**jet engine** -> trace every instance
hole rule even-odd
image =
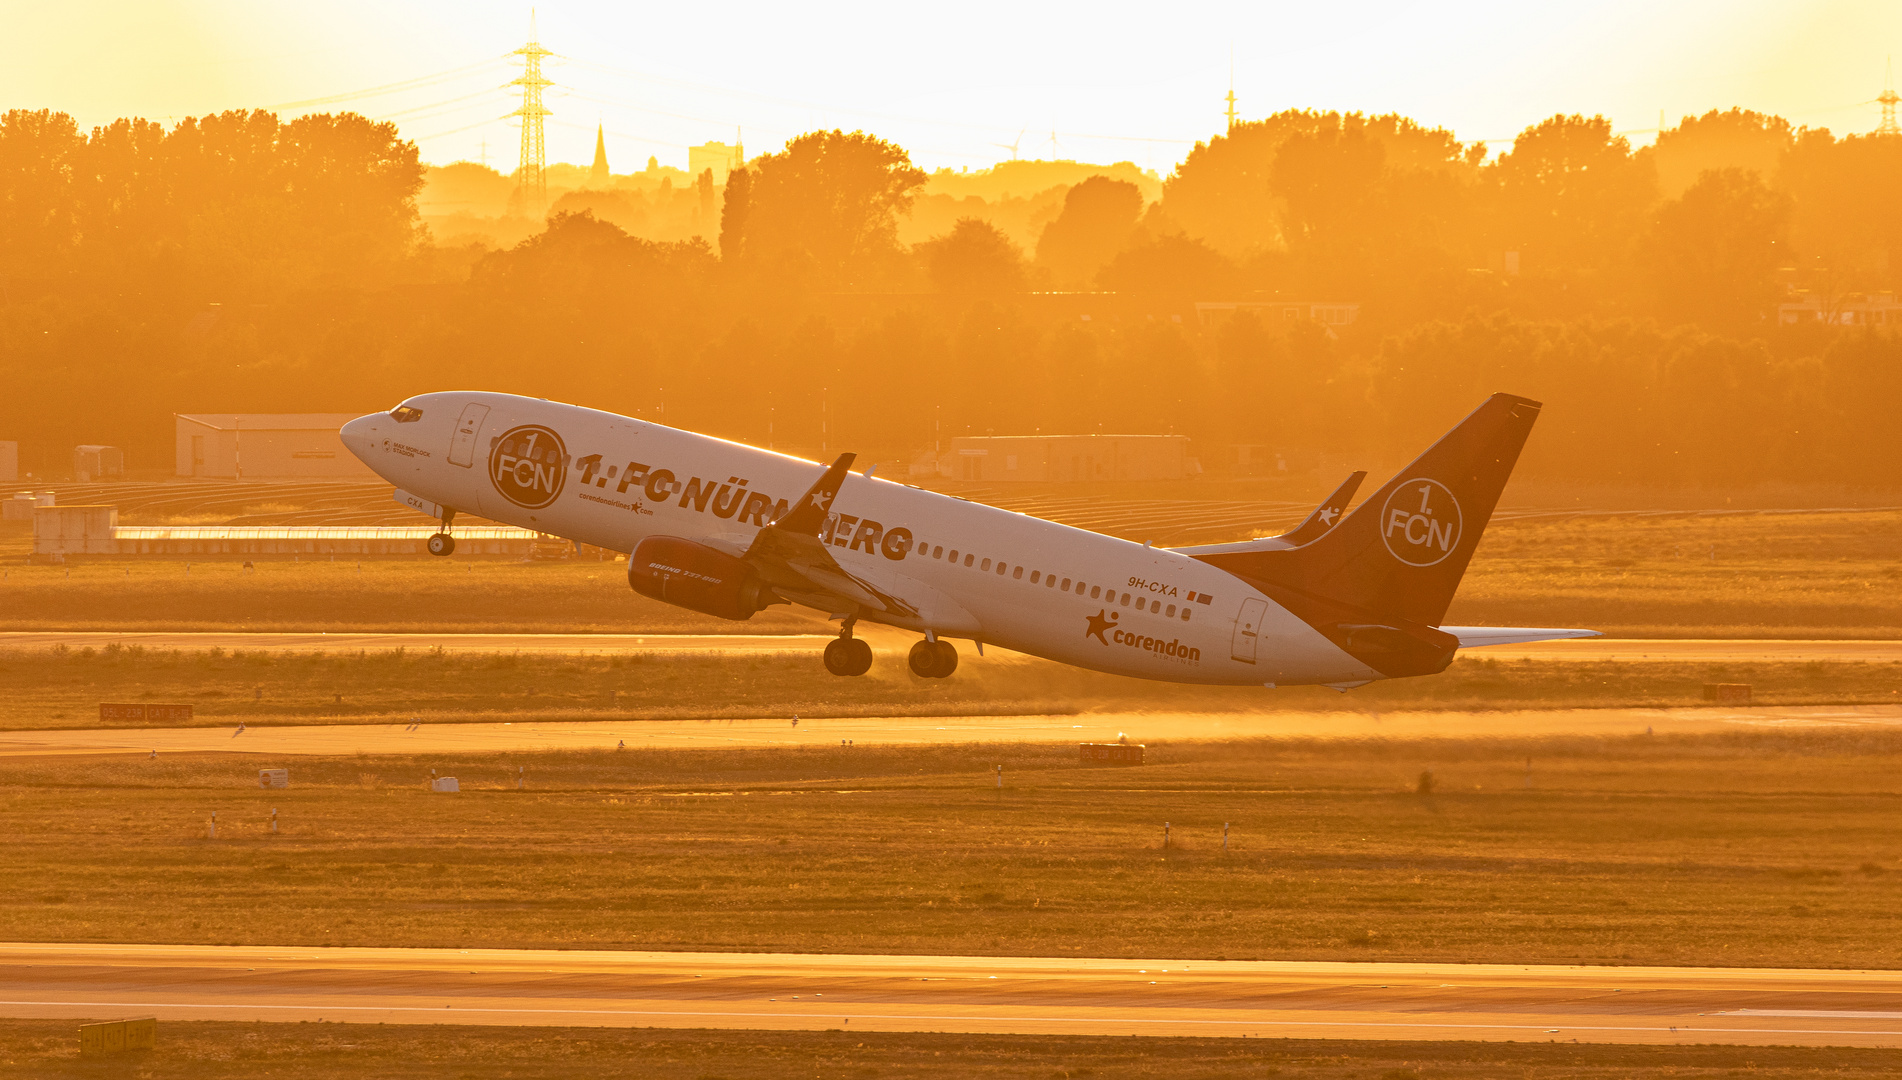
[[[699,543],[676,537],[652,536],[641,541],[629,557],[629,582],[634,591],[661,601],[722,618],[743,621],[774,603],[784,603],[743,560]]]

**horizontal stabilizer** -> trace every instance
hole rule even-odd
[[[1443,626],[1439,630],[1457,637],[1460,649],[1495,645],[1528,643],[1542,641],[1588,638],[1603,636],[1599,631],[1585,629]]]

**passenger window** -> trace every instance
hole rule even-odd
[[[1002,576],[1007,572],[1008,566],[1000,560],[996,566],[996,571],[999,576]]]
[[[935,546],[933,549],[933,553],[932,557],[935,559],[941,559],[944,554],[944,549],[940,546]],[[956,555],[955,550],[953,553],[953,560],[955,561]]]
[[[1190,617],[1190,608],[1185,605],[1181,611],[1181,619],[1184,621],[1189,621]]]
[[[1022,580],[1024,573],[1024,568],[1020,565],[1015,567],[1012,575],[1014,579]]]
[[[1131,594],[1127,593],[1121,593],[1120,604],[1123,606],[1128,606],[1131,601]]]
[[[1146,601],[1144,598],[1138,597],[1135,602],[1136,609],[1140,611],[1145,609],[1146,605]]]
[[[1055,587],[1057,582],[1056,576],[1051,575],[1047,575],[1045,579],[1045,584],[1047,588]]]
[[[957,562],[959,555],[958,551],[956,549],[952,549],[950,553],[949,558],[953,563]]]
[[[607,478],[612,479],[616,478],[617,474],[618,466],[610,465],[607,470],[606,474]]]
[[[1174,617],[1176,608],[1172,603],[1168,607],[1165,613],[1165,617]]]
[[[1064,591],[1068,592],[1071,587],[1071,579],[1064,578],[1062,581],[1060,588]]]
[[[990,570],[992,561],[988,558],[983,560],[980,569],[986,571]],[[968,564],[968,558],[967,560],[967,566]]]
[[[1040,572],[1036,571],[1032,571],[1030,580],[1032,584],[1037,584],[1040,580]]]
[[[1100,586],[1091,587],[1090,595],[1093,600],[1099,598],[1101,590]]]
[[[973,566],[974,556],[970,554],[966,554],[963,560],[963,564],[966,568]]]

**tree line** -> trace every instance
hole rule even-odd
[[[267,112],[234,112],[163,125],[128,119],[87,132],[56,111],[0,113],[0,433],[50,470],[76,442],[128,445],[135,464],[165,465],[172,411],[368,411],[419,391],[471,385],[557,397],[784,448],[906,457],[959,433],[1171,432],[1191,436],[1212,472],[1238,442],[1307,460],[1318,454],[1403,455],[1495,389],[1544,398],[1549,410],[1524,464],[1533,477],[1626,485],[1739,485],[1770,481],[1894,486],[1902,447],[1883,421],[1902,401],[1902,347],[1889,329],[1776,324],[1773,305],[1798,288],[1829,299],[1895,287],[1889,259],[1902,235],[1902,139],[1835,135],[1737,109],[1689,119],[1636,149],[1599,117],[1558,116],[1530,127],[1499,155],[1403,117],[1302,110],[1242,124],[1196,147],[1148,202],[1134,184],[1100,175],[1077,183],[1028,249],[976,214],[926,243],[901,245],[897,228],[927,179],[902,147],[863,132],[813,131],[733,172],[717,197],[718,233],[682,243],[645,240],[588,213],[554,214],[540,233],[507,250],[437,246],[416,218],[424,166],[396,128],[347,113],[282,121]],[[1276,318],[1271,310],[1210,317],[1196,301],[1352,300],[1361,318],[1347,327]]]

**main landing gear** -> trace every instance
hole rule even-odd
[[[442,510],[442,520],[443,530],[429,537],[426,546],[428,551],[432,556],[445,557],[453,554],[455,547],[455,540],[448,530],[452,525],[456,511],[445,506]]]
[[[954,672],[958,664],[958,654],[950,642],[939,639],[929,639],[917,642],[910,651],[908,660],[911,671],[922,678],[946,678]]]
[[[852,636],[852,630],[855,619],[849,618],[844,623],[840,636],[826,646],[824,653],[824,664],[830,673],[840,676],[857,676],[865,674],[872,666],[872,651],[869,644]]]

